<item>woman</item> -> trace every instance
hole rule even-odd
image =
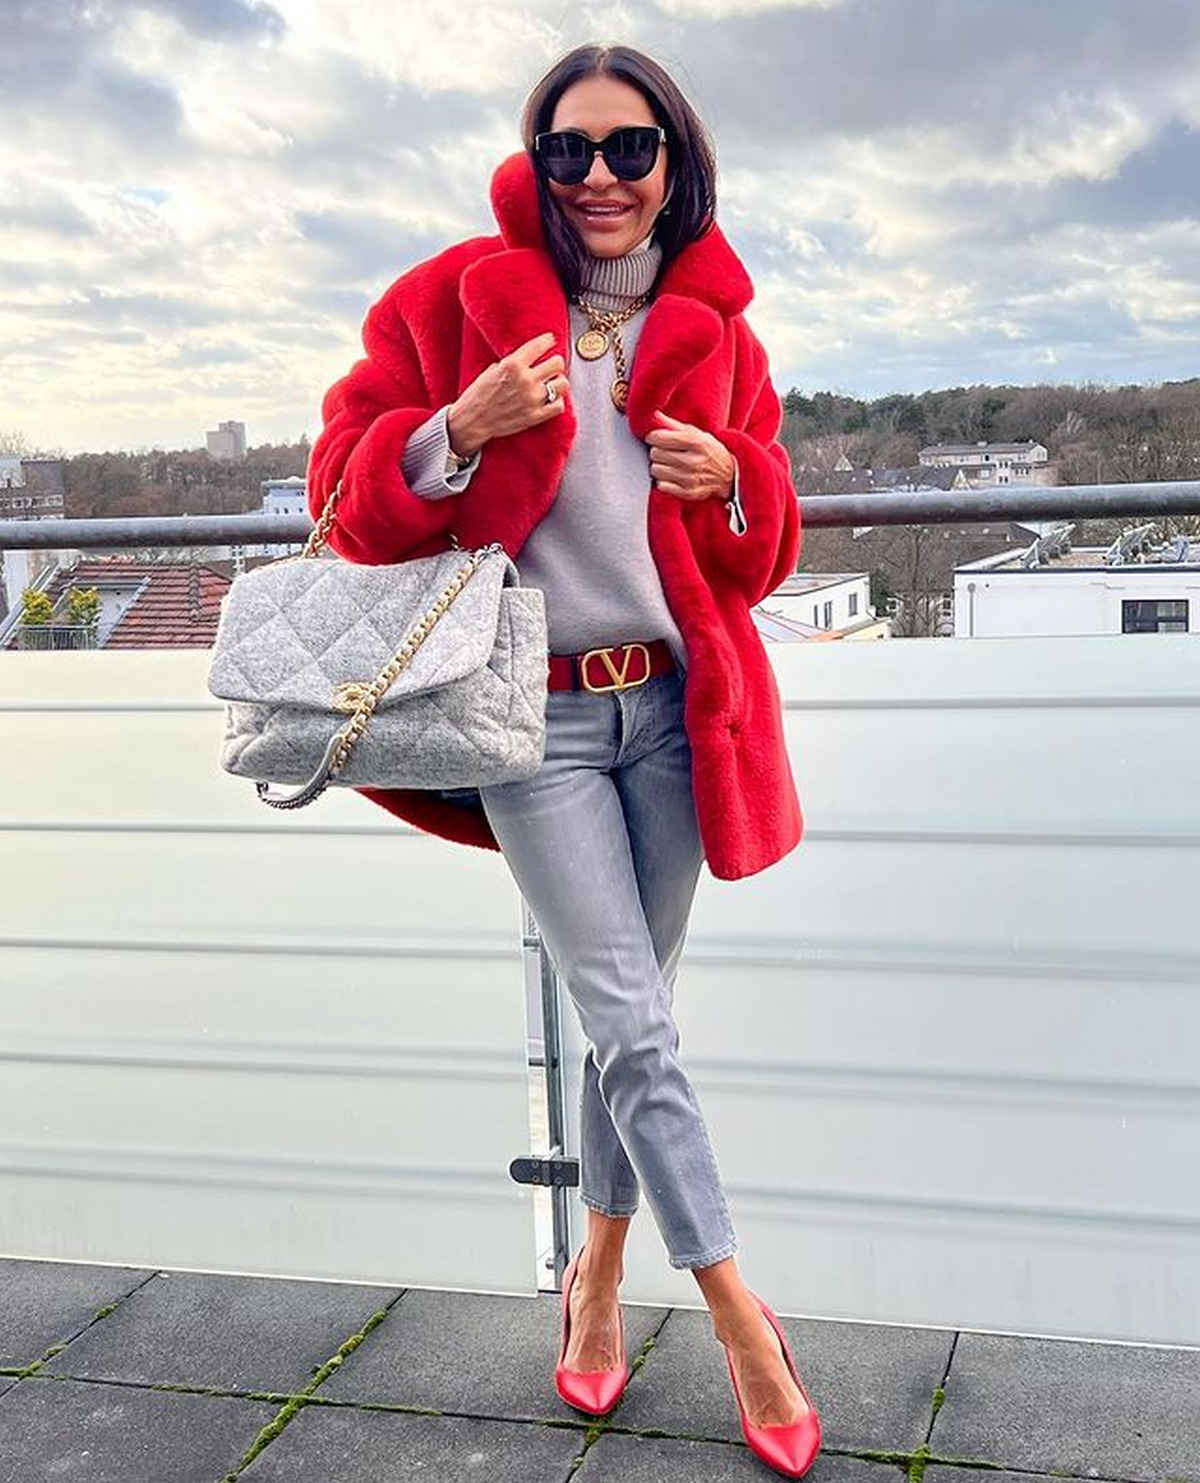
[[[588,1237],[564,1276],[557,1390],[573,1406],[597,1416],[614,1406],[628,1379],[618,1296],[626,1229],[644,1188],[673,1266],[692,1269],[726,1350],[743,1430],[752,1449],[779,1472],[800,1477],[819,1449],[820,1425],[771,1310],[742,1282],[733,1253],[737,1243],[700,1107],[680,1062],[671,1005],[675,974],[701,863],[728,880],[766,869],[799,842],[803,823],[783,739],[778,689],[748,609],[796,567],[800,522],[765,353],[741,315],[753,292],[747,274],[715,223],[714,157],[704,127],[665,70],[632,48],[587,46],[563,56],[533,89],[522,115],[523,150],[498,167],[490,191],[501,234],[468,239],[408,271],[368,311],[364,358],[327,393],[307,484],[314,517],[339,478],[344,486],[331,545],[347,558],[379,564],[501,540],[528,584],[545,592],[551,656],[545,760],[532,780],[452,792],[361,789],[370,799],[420,827],[454,840],[502,850],[576,1007],[587,1041],[581,1108],[581,1197],[588,1210]]]

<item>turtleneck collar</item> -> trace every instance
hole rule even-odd
[[[643,242],[626,254],[616,257],[599,257],[588,254],[583,271],[583,291],[588,300],[603,308],[622,308],[632,299],[650,290],[661,266],[663,251],[661,245],[648,236]]]

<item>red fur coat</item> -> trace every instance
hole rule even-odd
[[[801,523],[787,453],[777,439],[782,414],[763,349],[742,315],[754,292],[748,274],[716,225],[669,264],[648,313],[636,351],[627,408],[630,429],[644,440],[657,408],[713,433],[736,458],[747,530],[737,535],[720,500],[686,501],[648,483],[648,539],[666,599],[688,649],[685,725],[693,753],[693,787],[702,842],[710,872],[727,880],[750,875],[776,862],[799,842],[804,824],[785,745],[778,686],[748,608],[773,590],[797,565]],[[532,163],[523,151],[505,160],[494,174],[490,196],[501,234],[466,239],[404,273],[368,312],[362,333],[366,354],[328,391],[308,473],[308,498],[315,519],[339,477],[344,486],[331,544],[342,557],[363,563],[391,563],[446,550],[451,530],[465,549],[499,540],[513,557],[554,500],[577,427],[573,405],[550,421],[489,442],[465,492],[434,501],[412,494],[402,475],[402,451],[411,433],[437,408],[453,400],[488,365],[540,333],[553,329],[570,377],[571,344],[565,295],[542,235]],[[364,796],[423,829],[460,842],[498,849],[481,808],[431,791],[362,788]]]

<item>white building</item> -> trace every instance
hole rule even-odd
[[[778,587],[751,610],[751,615],[764,641],[785,641],[885,638],[890,636],[890,625],[886,618],[878,618],[870,608],[869,573],[815,573],[793,572]]]
[[[1063,525],[1042,536],[1023,552],[1004,552],[959,567],[954,574],[955,637],[1108,634],[1159,632],[1200,633],[1200,543],[1182,536],[1156,545],[1153,524],[1130,529],[1109,547],[1070,549],[1070,525]]]
[[[220,422],[216,431],[211,430],[206,433],[206,445],[209,456],[218,459],[239,459],[244,457],[246,452],[246,432],[244,423],[236,421]]]
[[[306,480],[299,475],[280,479],[266,479],[261,482],[262,508],[264,513],[278,516],[307,515]],[[255,553],[260,552],[274,558],[299,552],[302,548],[302,543],[290,544],[274,544],[255,549]]]
[[[19,520],[62,520],[64,516],[64,481],[61,461],[57,459],[25,458],[6,455],[0,458],[0,521]],[[42,590],[52,579],[55,572],[71,555],[60,551],[5,549],[0,554],[0,637],[13,626],[20,612],[22,592],[28,588]]]
[[[1055,481],[1046,446],[1031,441],[1019,442],[932,445],[920,450],[919,461],[923,467],[960,469],[961,479],[955,482],[966,487],[985,488],[1016,484],[1052,485]]]

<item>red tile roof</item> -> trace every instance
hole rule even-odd
[[[146,589],[113,629],[104,648],[211,648],[215,642],[221,600],[231,584],[228,578],[202,565],[194,563],[187,565],[145,565],[139,574],[149,579]]]
[[[145,586],[140,596],[120,619],[103,644],[103,648],[211,648],[215,641],[221,600],[231,584],[229,578],[200,563],[174,564],[113,559],[81,560],[68,571],[58,573],[47,592],[56,603],[69,586],[86,587],[99,583]]]

